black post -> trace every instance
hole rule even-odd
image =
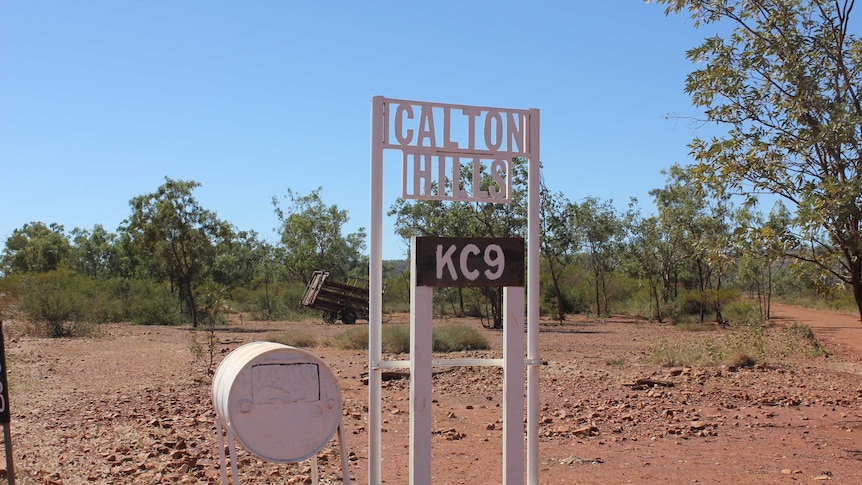
[[[15,477],[12,448],[12,444],[10,426],[11,416],[9,408],[8,382],[7,378],[5,348],[5,343],[2,325],[2,321],[0,321],[0,423],[3,427],[6,459],[7,479],[8,485],[15,485]]]

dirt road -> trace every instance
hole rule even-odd
[[[772,318],[779,322],[791,322],[796,321],[807,325],[814,331],[818,338],[826,347],[835,351],[847,350],[855,352],[857,356],[862,356],[862,326],[858,315],[826,310],[817,310],[777,303],[772,303]]]

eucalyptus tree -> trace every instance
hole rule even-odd
[[[627,236],[625,248],[633,264],[634,272],[636,276],[647,281],[649,288],[650,309],[654,318],[661,323],[664,318],[662,310],[663,304],[669,300],[660,296],[667,294],[664,288],[670,283],[665,270],[669,265],[666,260],[668,256],[666,241],[658,217],[654,216],[643,217],[636,199],[632,199],[624,218]]]
[[[272,198],[274,211],[279,221],[280,244],[283,249],[282,260],[286,272],[297,281],[307,284],[315,270],[328,270],[335,276],[346,276],[361,266],[363,261],[361,253],[365,246],[365,228],[359,228],[355,233],[343,234],[344,225],[349,222],[348,212],[339,208],[335,205],[326,205],[320,195],[322,188],[319,187],[307,195],[301,195],[289,189],[285,198],[288,202],[287,210],[283,209],[277,197]]]
[[[741,282],[753,287],[762,318],[770,318],[773,283],[773,268],[783,260],[785,255],[791,251],[792,237],[789,226],[791,216],[783,204],[778,200],[765,221],[761,213],[753,211],[746,207],[740,208],[734,215],[740,230],[735,242],[740,256],[739,261]]]
[[[201,185],[197,182],[176,180],[165,177],[165,182],[155,192],[138,196],[130,200],[131,214],[120,228],[130,234],[131,242],[137,251],[152,254],[151,270],[154,274],[168,279],[178,294],[181,301],[185,303],[192,319],[193,326],[197,327],[199,310],[196,300],[196,287],[204,282],[210,275],[219,242],[232,237],[232,229],[229,224],[218,219],[216,213],[202,208],[193,195],[193,190]]]
[[[47,225],[42,222],[31,222],[13,231],[12,235],[7,238],[0,260],[0,269],[7,275],[34,272],[46,272],[57,269],[67,263],[72,252],[72,248],[63,226],[55,223]]]
[[[107,279],[115,276],[114,269],[117,263],[118,239],[117,234],[108,232],[102,225],[96,224],[91,230],[76,228],[71,232],[73,246],[72,257],[72,265],[75,271],[94,279]]]
[[[688,51],[687,57],[699,67],[687,76],[686,89],[696,106],[704,108],[707,120],[727,129],[726,135],[707,140],[696,138],[689,147],[698,163],[698,177],[719,180],[730,189],[751,196],[763,191],[776,194],[792,205],[799,248],[793,255],[835,276],[851,288],[862,318],[862,196],[862,100],[859,92],[862,80],[862,43],[851,33],[853,0],[656,0],[667,6],[666,13],[689,12],[697,25],[719,23],[733,27],[729,35],[708,37],[701,45]]]
[[[729,219],[731,208],[728,195],[697,180],[692,168],[673,165],[666,173],[668,177],[665,187],[649,191],[655,200],[661,225],[668,231],[668,237],[680,257],[676,271],[684,271],[683,263],[688,261],[690,274],[698,294],[697,300],[698,310],[701,321],[705,320],[708,304],[713,304],[717,313],[716,318],[721,321],[722,291],[722,277],[733,265],[730,224]]]
[[[265,253],[261,247],[262,243],[255,231],[232,231],[231,236],[217,241],[216,252],[213,262],[212,275],[213,280],[224,288],[230,289],[240,286],[249,286],[255,278],[259,264]]]
[[[573,212],[570,208],[572,203],[561,193],[552,194],[545,184],[543,177],[540,186],[540,225],[542,236],[540,249],[550,277],[556,303],[557,318],[562,325],[565,318],[566,309],[570,306],[565,299],[561,285],[562,278],[566,271],[576,260],[575,253],[581,244],[581,237],[572,220]]]
[[[624,227],[622,219],[614,207],[611,201],[603,201],[595,197],[591,196],[585,198],[579,203],[570,203],[568,209],[571,213],[571,220],[580,234],[588,256],[588,264],[592,272],[596,315],[610,314],[609,303],[608,286],[613,270],[620,263],[622,245],[625,235]]]

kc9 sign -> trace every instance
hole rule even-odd
[[[445,287],[476,287],[480,286],[503,287],[511,287],[524,286],[524,240],[520,238],[450,238],[418,237],[414,240],[417,245],[415,266],[416,270],[416,284],[420,286]]]

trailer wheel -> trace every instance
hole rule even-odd
[[[323,321],[328,324],[334,324],[336,321],[338,316],[336,312],[330,312],[326,311],[328,312],[323,312]]]
[[[350,308],[346,308],[341,311],[341,319],[344,324],[351,325],[356,322],[357,317],[354,311]]]

